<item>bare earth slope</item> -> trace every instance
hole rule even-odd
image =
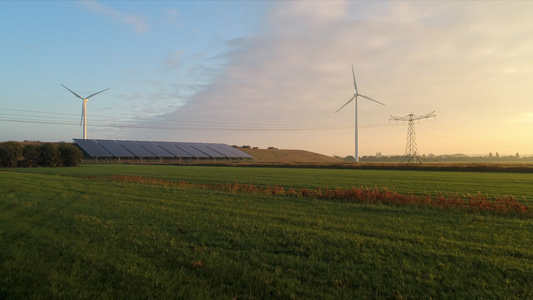
[[[240,148],[238,149],[249,154],[253,156],[254,160],[258,162],[279,163],[339,163],[344,161],[337,158],[331,157],[324,155],[303,150],[291,150],[269,149],[254,149]]]

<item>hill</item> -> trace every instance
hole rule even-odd
[[[274,149],[260,149],[238,148],[240,150],[253,156],[253,157],[256,162],[276,163],[340,163],[344,161],[341,159],[332,157],[304,150],[296,150]]]

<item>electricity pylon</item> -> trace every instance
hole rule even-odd
[[[407,138],[406,147],[404,155],[402,162],[411,163],[423,163],[418,155],[417,150],[416,136],[414,122],[416,120],[426,119],[432,117],[436,117],[435,111],[423,115],[417,115],[411,114],[401,117],[391,116],[389,120],[404,121],[408,121],[408,131]]]

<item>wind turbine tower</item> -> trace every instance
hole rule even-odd
[[[427,119],[431,117],[435,117],[436,119],[435,111],[422,115],[417,115],[411,114],[401,117],[391,116],[389,120],[404,121],[408,121],[408,131],[407,138],[406,147],[404,155],[402,162],[411,163],[415,163],[417,162],[421,164],[422,162],[417,152],[416,134],[415,131],[414,121],[423,119]]]
[[[355,162],[359,162],[358,147],[358,101],[357,101],[359,96],[366,99],[370,100],[382,105],[386,105],[382,103],[367,96],[358,93],[353,65],[352,66],[352,71],[354,84],[355,92],[354,96],[347,101],[344,105],[335,112],[336,113],[346,106],[347,105],[352,101],[355,100],[355,154]]]
[[[88,101],[88,99],[109,89],[109,88],[103,90],[96,93],[90,95],[85,98],[82,97],[77,94],[62,84],[61,84],[64,88],[68,90],[77,97],[81,99],[83,101],[82,108],[82,112],[81,117],[80,126],[83,125],[83,139],[87,139],[87,110],[86,105]]]

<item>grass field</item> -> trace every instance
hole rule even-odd
[[[184,180],[197,183],[252,183],[258,185],[279,185],[285,187],[306,188],[325,187],[333,188],[338,187],[386,187],[402,193],[412,192],[416,194],[433,194],[437,192],[447,193],[474,194],[478,192],[486,193],[490,195],[513,195],[518,199],[533,204],[533,173],[525,173],[463,172],[380,170],[360,170],[313,168],[282,168],[260,167],[245,167],[241,168],[231,167],[172,166],[166,165],[87,165],[82,167],[70,168],[49,168],[15,169],[19,172],[27,172],[45,174],[61,174],[73,176],[98,176],[121,175],[139,176],[165,179],[177,181]]]
[[[407,192],[481,192],[517,195],[531,204],[532,174],[387,171],[169,166],[94,165],[72,168],[17,169],[13,172],[0,172],[0,243],[0,298],[136,298],[228,299],[237,298],[319,299],[410,298],[527,299],[533,297],[533,240],[533,219],[432,208],[351,203],[172,186],[133,182],[120,182],[105,180],[110,174],[133,175],[201,183],[248,182],[260,185],[280,185],[289,187],[384,186]]]

